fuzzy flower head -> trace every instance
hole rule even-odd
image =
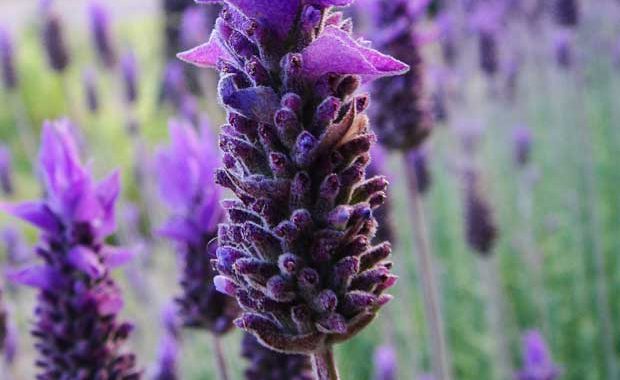
[[[560,368],[552,362],[551,354],[543,337],[538,331],[533,330],[526,333],[523,337],[523,369],[517,373],[517,380],[554,380],[559,378],[562,372]]]
[[[371,322],[379,308],[391,299],[383,292],[397,281],[390,271],[391,263],[386,261],[392,249],[387,241],[374,247],[370,242],[377,230],[373,212],[384,201],[387,182],[382,176],[366,179],[365,169],[370,160],[369,150],[375,139],[363,114],[369,103],[368,96],[354,94],[361,83],[407,71],[407,65],[368,47],[366,42],[352,38],[351,22],[330,7],[349,5],[353,0],[318,0],[258,1],[227,0],[208,42],[179,56],[183,59],[202,67],[215,67],[220,72],[219,97],[228,112],[228,123],[222,127],[219,141],[223,154],[223,167],[216,171],[216,182],[234,192],[236,199],[223,202],[230,221],[219,225],[215,285],[220,291],[236,297],[244,312],[236,322],[238,327],[255,335],[261,343],[275,350],[290,353],[312,353],[353,336]]]
[[[117,322],[117,316],[123,304],[120,292],[110,276],[111,269],[128,261],[131,257],[130,252],[105,245],[104,239],[114,231],[114,205],[119,193],[119,177],[117,172],[100,182],[92,180],[89,167],[80,163],[74,137],[67,122],[45,123],[43,129],[39,163],[46,195],[45,199],[13,205],[0,204],[1,209],[32,224],[41,230],[43,236],[36,252],[44,263],[13,271],[10,276],[13,281],[37,288],[39,292],[33,336],[38,340],[40,379],[58,378],[61,374],[67,378],[96,378],[139,379],[139,373],[134,370],[134,356],[124,351],[123,344],[132,329],[130,324]]]
[[[176,242],[182,257],[184,270],[181,282],[183,293],[178,300],[181,308],[180,313],[184,323],[187,327],[205,328],[217,334],[227,332],[232,326],[232,321],[239,313],[234,299],[217,291],[211,282],[216,274],[212,267],[211,260],[215,257],[216,243],[208,244],[216,237],[218,224],[224,216],[220,204],[220,190],[214,186],[212,178],[219,157],[216,153],[214,139],[208,129],[208,125],[204,125],[200,135],[188,124],[173,121],[170,125],[171,145],[160,150],[158,157],[159,181],[162,196],[173,212],[166,224],[160,229],[160,233]]]

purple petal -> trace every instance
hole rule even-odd
[[[219,59],[229,60],[233,59],[226,50],[222,48],[217,38],[215,32],[213,32],[210,37],[209,41],[205,43],[187,51],[179,53],[177,57],[184,61],[199,67],[208,68],[215,68],[215,67]]]
[[[221,100],[228,106],[233,109],[242,116],[259,121],[259,122],[268,124],[273,123],[273,119],[275,112],[279,109],[280,103],[279,98],[272,88],[263,86],[256,86],[235,91],[230,95]]]
[[[119,267],[128,263],[136,257],[138,253],[138,249],[132,249],[124,247],[119,247],[105,246],[102,251],[102,255],[105,257],[105,262],[111,269]]]
[[[99,279],[105,272],[105,267],[95,252],[85,247],[79,246],[71,249],[68,254],[68,261],[78,270],[86,274],[92,279]]]
[[[112,291],[108,291],[104,293],[100,293],[95,295],[97,301],[98,311],[103,315],[113,315],[119,313],[123,306],[123,301],[121,297],[119,292],[115,289]]]
[[[6,204],[0,203],[0,211],[3,211],[9,214],[24,220],[45,231],[52,233],[57,232],[60,227],[57,218],[45,203],[36,201],[14,204]]]
[[[304,72],[311,78],[317,78],[327,73],[360,75],[363,81],[367,82],[385,76],[399,75],[408,71],[409,67],[404,63],[377,51],[363,46],[351,38],[349,34],[333,26],[327,26],[323,34],[302,51]]]
[[[36,266],[31,266],[18,269],[11,269],[7,271],[7,278],[12,282],[36,288],[41,289],[48,289],[54,284],[57,277],[57,273],[48,267],[40,265]]]
[[[120,174],[117,170],[96,185],[95,191],[103,212],[102,219],[101,232],[103,235],[107,235],[113,231],[116,227],[115,216],[115,204],[120,192]]]
[[[213,282],[216,289],[221,293],[229,295],[234,297],[237,289],[237,287],[232,281],[222,275],[218,275],[213,278]]]

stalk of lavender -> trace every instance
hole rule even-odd
[[[3,195],[8,196],[13,195],[14,191],[14,187],[12,169],[12,159],[11,154],[9,148],[5,146],[0,144],[0,191]]]
[[[375,129],[381,142],[386,148],[402,152],[410,196],[410,211],[413,218],[413,231],[416,247],[415,253],[418,262],[419,274],[424,298],[426,319],[431,338],[432,366],[436,377],[441,380],[452,379],[452,373],[439,297],[439,293],[423,207],[422,192],[425,188],[426,171],[417,171],[421,167],[418,154],[409,152],[418,148],[429,135],[432,128],[432,119],[429,106],[424,97],[423,71],[424,67],[417,36],[414,32],[414,25],[418,16],[409,2],[404,0],[392,1],[383,0],[375,2],[375,7],[371,10],[375,18],[375,43],[384,50],[410,65],[412,70],[404,76],[383,79],[374,83],[372,90],[380,102],[374,105],[372,116]],[[419,161],[417,165],[410,169],[412,158]]]
[[[314,380],[311,361],[309,356],[301,354],[295,354],[289,355],[273,351],[265,347],[251,334],[245,333],[242,342],[241,355],[249,362],[244,374],[246,380]]]
[[[183,270],[180,282],[184,293],[176,299],[180,306],[180,313],[184,326],[208,331],[215,336],[214,348],[218,357],[222,357],[218,339],[232,328],[234,319],[240,314],[235,299],[216,290],[213,284],[213,278],[216,274],[212,267],[211,260],[215,258],[216,243],[211,241],[216,237],[218,223],[223,221],[224,214],[219,204],[220,200],[220,190],[212,185],[212,177],[219,158],[215,150],[214,138],[210,135],[207,125],[203,127],[199,137],[190,125],[172,121],[170,125],[171,146],[159,151],[158,156],[159,182],[162,196],[173,212],[164,227],[159,230],[161,234],[176,242],[182,261]],[[222,379],[228,378],[224,360],[217,360]]]
[[[110,20],[108,11],[100,1],[92,0],[89,5],[89,16],[92,42],[96,53],[103,66],[107,69],[111,69],[116,65],[117,59],[116,51],[114,46]]]
[[[517,373],[516,378],[519,380],[555,380],[559,378],[562,371],[557,365],[553,363],[549,349],[542,335],[536,329],[525,333],[523,337],[523,352],[522,350],[523,365],[522,369]]]
[[[66,122],[44,124],[39,162],[46,195],[46,199],[13,205],[1,204],[2,210],[32,224],[41,230],[42,236],[37,252],[44,264],[27,267],[10,274],[12,280],[38,289],[38,301],[35,311],[36,319],[32,333],[37,341],[39,378],[44,379],[68,378],[73,379],[113,379],[138,380],[141,373],[135,369],[135,357],[125,350],[124,344],[132,329],[131,324],[118,322],[117,316],[123,304],[120,292],[110,274],[112,268],[126,262],[131,256],[130,252],[105,245],[105,238],[115,230],[114,205],[119,192],[119,175],[115,173],[98,183],[94,182],[88,168],[80,163],[75,141]]]
[[[368,96],[354,94],[360,83],[407,71],[406,65],[351,38],[351,24],[342,20],[341,13],[331,11],[331,5],[349,5],[351,0],[290,1],[284,2],[227,0],[209,42],[179,56],[183,59],[203,67],[216,67],[220,71],[219,96],[228,113],[228,124],[222,127],[220,138],[224,167],[216,171],[216,182],[232,190],[238,199],[224,202],[230,221],[219,225],[216,267],[221,274],[213,279],[218,290],[236,297],[245,312],[235,322],[238,327],[255,335],[261,344],[279,352],[311,354],[319,380],[339,379],[331,346],[354,336],[374,319],[378,310],[392,298],[384,293],[398,279],[390,273],[391,263],[386,261],[391,249],[387,242],[372,247],[370,243],[377,227],[372,211],[384,201],[387,182],[382,176],[365,180],[365,171],[374,137],[363,114],[368,104]]]
[[[510,379],[513,373],[510,352],[505,325],[505,307],[501,289],[502,285],[498,277],[500,269],[497,257],[492,252],[497,239],[498,231],[491,207],[482,191],[479,175],[474,169],[468,169],[465,173],[465,202],[464,206],[465,232],[466,241],[469,246],[477,255],[482,288],[487,304],[486,310],[487,318],[494,343],[494,352],[497,358],[495,366],[496,373],[494,377],[500,379]]]

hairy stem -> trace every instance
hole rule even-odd
[[[340,380],[334,357],[333,350],[331,347],[327,347],[322,350],[313,354],[313,367],[318,380]]]
[[[421,195],[418,190],[418,181],[414,170],[407,167],[409,163],[405,162],[405,171],[408,178],[408,187],[410,194],[410,210],[413,220],[413,226],[416,248],[417,259],[425,306],[426,319],[431,338],[432,361],[433,371],[437,380],[452,380],[452,374],[443,318],[439,301],[439,292],[428,235],[428,228],[426,222]]]

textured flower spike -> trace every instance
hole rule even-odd
[[[518,167],[525,167],[529,163],[531,154],[532,138],[532,133],[530,129],[525,126],[519,126],[514,130],[513,135],[513,141],[514,145],[513,152],[514,161]]]
[[[68,47],[65,40],[63,32],[63,27],[59,15],[53,10],[51,6],[47,6],[42,9],[43,17],[42,42],[47,56],[47,60],[50,67],[53,70],[60,73],[64,72],[70,64],[70,57]]]
[[[336,378],[331,346],[354,336],[374,318],[378,310],[392,298],[383,293],[397,281],[390,271],[390,246],[387,242],[374,246],[369,243],[377,230],[373,212],[384,201],[387,182],[383,177],[365,178],[365,169],[370,159],[368,152],[375,139],[363,113],[368,105],[368,96],[354,94],[361,82],[405,72],[408,67],[399,61],[369,48],[364,41],[353,39],[350,25],[339,12],[331,12],[331,5],[348,5],[352,0],[272,1],[252,1],[232,0],[226,2],[209,42],[179,56],[201,67],[217,67],[220,73],[219,96],[228,113],[228,123],[222,127],[220,138],[224,167],[216,172],[216,182],[234,192],[238,199],[223,201],[230,221],[219,225],[216,267],[221,274],[214,278],[215,285],[222,292],[236,297],[245,311],[235,324],[256,336],[262,344],[280,352],[315,354],[319,379]]]
[[[482,256],[488,256],[492,254],[492,250],[495,244],[498,233],[493,214],[492,209],[485,196],[482,190],[478,173],[473,170],[470,170],[465,173],[465,233],[467,242],[471,249]]]
[[[0,145],[0,189],[3,194],[9,196],[13,194],[14,190],[12,175],[12,161],[11,154],[8,147]]]
[[[518,380],[554,380],[559,378],[562,372],[560,368],[552,362],[551,354],[543,337],[538,331],[533,330],[524,334],[523,339],[523,367],[516,376]]]
[[[371,11],[374,16],[374,43],[382,50],[411,65],[411,70],[406,75],[390,78],[385,78],[375,82],[372,87],[372,92],[374,103],[371,108],[371,115],[373,127],[379,137],[379,141],[385,148],[406,151],[417,147],[429,136],[432,126],[432,117],[429,104],[425,98],[423,78],[423,63],[420,50],[420,43],[413,28],[417,16],[412,8],[411,2],[406,0],[379,0],[372,3]]]
[[[95,72],[91,69],[89,69],[84,72],[83,77],[83,87],[85,102],[88,109],[90,113],[94,114],[98,112],[100,104],[99,103],[99,97],[97,88]]]
[[[74,137],[67,122],[45,123],[43,130],[39,162],[46,195],[46,199],[13,205],[1,204],[1,209],[30,223],[41,230],[41,240],[36,252],[44,264],[22,268],[9,274],[13,281],[37,288],[39,292],[35,312],[36,318],[32,333],[37,341],[39,379],[140,379],[140,373],[134,368],[135,356],[125,351],[124,344],[132,329],[131,324],[118,322],[117,316],[123,305],[120,292],[110,275],[111,269],[128,261],[132,257],[128,251],[106,245],[105,240],[115,229],[114,205],[119,192],[119,175],[115,173],[98,183],[93,181],[89,168],[80,162]]]
[[[219,189],[214,186],[212,180],[219,158],[215,150],[215,142],[206,125],[202,129],[202,135],[198,136],[190,125],[178,122],[171,122],[170,127],[171,146],[158,152],[159,183],[163,199],[174,212],[159,233],[174,241],[177,245],[183,261],[183,273],[180,281],[184,293],[179,297],[180,313],[185,326],[205,329],[217,334],[223,334],[231,328],[233,319],[238,316],[238,310],[234,299],[217,291],[214,287],[212,281],[215,274],[210,261],[215,258],[216,244],[208,244],[217,234],[217,226],[223,219],[224,214],[220,206]]]
[[[109,69],[115,66],[117,61],[116,53],[113,42],[113,38],[111,28],[111,24],[108,11],[103,4],[97,0],[92,0],[89,5],[89,14],[91,33],[92,42],[98,57],[103,65]]]
[[[15,63],[15,57],[13,41],[7,30],[0,27],[0,64],[2,72],[1,73],[2,80],[5,88],[10,91],[16,89],[18,84],[18,78]]]
[[[253,335],[245,333],[242,342],[241,354],[249,363],[247,368],[244,373],[245,379],[250,380],[315,380],[312,370],[312,366],[309,355],[289,355],[276,352],[269,349],[260,344]]]
[[[560,26],[565,27],[572,28],[577,26],[579,21],[579,7],[578,0],[554,0],[551,9],[555,22]]]
[[[138,70],[136,58],[134,52],[127,52],[121,59],[121,69],[124,87],[124,92],[125,100],[129,105],[135,104],[138,98]]]
[[[391,346],[386,345],[378,347],[375,351],[374,358],[375,373],[374,376],[374,380],[395,380],[398,378],[397,359],[397,355],[395,349]]]

